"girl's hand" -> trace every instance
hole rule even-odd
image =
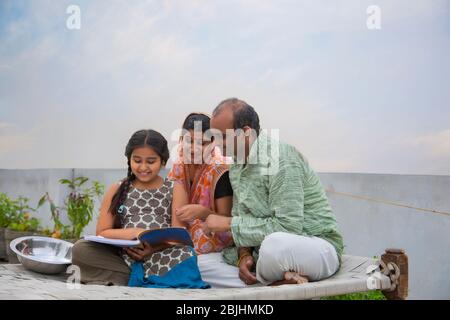
[[[142,261],[149,257],[154,253],[154,249],[147,243],[143,243],[143,247],[137,247],[125,248],[124,250],[133,260],[138,261]]]
[[[203,206],[198,204],[189,204],[181,207],[177,209],[175,213],[177,217],[180,221],[187,222],[194,221],[192,220],[199,219],[205,219],[209,214],[209,210]]]
[[[140,228],[133,228],[135,235],[135,237],[133,238],[138,239],[140,233],[143,233],[141,232],[146,231],[146,229]]]
[[[138,247],[126,248],[124,249],[125,251],[133,260],[138,261],[143,261],[150,257],[152,254],[156,252],[164,249],[170,246],[165,244],[164,244],[156,246],[150,246],[148,243],[144,242],[142,247]]]

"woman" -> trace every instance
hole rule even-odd
[[[202,227],[205,219],[211,214],[217,214],[227,216],[231,216],[233,192],[229,178],[226,158],[221,155],[220,151],[206,133],[210,128],[210,117],[201,113],[190,113],[182,125],[183,133],[180,139],[179,158],[168,174],[168,178],[176,181],[174,188],[174,207],[177,208],[173,215],[173,225],[186,226],[193,240],[195,252],[197,253],[198,263],[202,278],[214,288],[245,287],[245,283],[239,278],[239,269],[226,263],[223,259],[221,251],[226,247],[233,244],[231,232],[218,232],[210,234],[204,231]]]
[[[213,142],[204,133],[210,129],[210,117],[200,113],[190,113],[182,125],[183,133],[180,139],[179,159],[173,166],[167,177],[176,181],[177,185],[174,189],[175,198],[185,202],[176,204],[175,207],[179,208],[174,215],[178,220],[179,225],[187,227],[194,242],[194,248],[197,254],[202,254],[222,251],[222,249],[232,244],[232,236],[230,232],[218,232],[214,234],[207,234],[202,227],[205,219],[212,213],[231,217],[232,197],[233,193],[228,175],[228,166],[224,157],[220,155],[220,151],[215,147]]]

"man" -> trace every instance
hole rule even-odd
[[[219,132],[226,141],[242,142],[242,149],[235,145],[231,150],[223,148],[225,153],[234,157],[235,163],[231,165],[229,175],[234,194],[233,199],[232,218],[212,214],[206,219],[205,228],[213,232],[231,230],[235,246],[224,250],[223,255],[226,262],[239,267],[239,278],[248,285],[259,282],[265,285],[272,284],[301,283],[320,280],[331,276],[339,269],[343,247],[343,240],[337,228],[337,224],[324,190],[316,173],[312,170],[307,161],[293,146],[276,141],[260,131],[259,118],[254,109],[244,101],[234,98],[222,101],[215,109],[211,121],[211,128]],[[239,154],[243,154],[243,163],[239,163]]]

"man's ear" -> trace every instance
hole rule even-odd
[[[258,134],[256,132],[256,130],[248,126],[244,126],[243,129],[247,137],[252,137],[253,139],[256,135],[257,138]]]
[[[249,126],[245,126],[244,125],[243,130],[246,134],[248,131],[248,130],[252,130]]]

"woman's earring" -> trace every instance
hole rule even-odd
[[[125,208],[124,204],[123,206],[122,204],[118,209],[118,213],[121,214],[122,214]]]

